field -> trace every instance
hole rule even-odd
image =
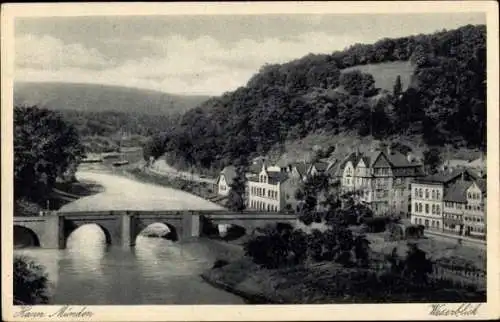
[[[354,70],[358,70],[364,73],[372,74],[375,80],[375,87],[383,89],[390,91],[392,91],[396,79],[398,75],[401,77],[402,84],[403,86],[403,90],[406,90],[411,81],[411,77],[415,68],[409,63],[411,62],[397,61],[395,62],[389,62],[385,63],[361,65],[355,66],[348,68],[342,70],[342,72],[346,72]]]

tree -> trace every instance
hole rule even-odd
[[[236,168],[236,176],[230,185],[230,190],[228,194],[228,198],[227,205],[231,210],[238,211],[243,211],[246,207],[245,201],[246,185],[245,166],[241,165]]]
[[[424,163],[427,169],[427,172],[431,174],[436,173],[437,171],[438,166],[440,165],[441,161],[440,151],[437,148],[433,147],[424,152]]]
[[[346,72],[341,74],[339,81],[346,91],[353,95],[357,95],[370,96],[374,94],[375,88],[375,82],[373,77],[371,74],[363,73],[357,70]]]
[[[44,200],[55,184],[57,178],[61,178],[67,170],[80,161],[85,152],[75,128],[63,120],[60,115],[55,112],[35,107],[15,107],[14,112],[14,185],[15,199],[25,198],[36,203],[43,204]]]
[[[48,296],[48,279],[43,267],[37,264],[30,259],[25,257],[15,256],[13,264],[13,287],[14,305],[28,305],[47,304],[49,299]]]
[[[368,240],[367,239],[365,235],[359,235],[355,237],[354,242],[354,251],[357,263],[361,266],[363,267],[367,267],[369,263],[369,261],[370,241]]]
[[[409,243],[408,245],[409,249],[408,249],[406,258],[404,262],[404,274],[410,278],[413,281],[417,283],[423,283],[427,282],[427,278],[428,274],[432,273],[432,262],[426,258],[426,253],[422,250],[418,248],[417,244]]]
[[[402,91],[402,86],[401,79],[400,75],[398,75],[395,81],[395,83],[393,89],[393,95],[397,98],[401,95]]]
[[[155,135],[148,140],[144,145],[143,150],[143,157],[145,161],[149,162],[151,157],[155,160],[157,159],[164,154],[165,150],[165,143],[166,139],[165,135],[161,135],[157,134],[159,135]]]

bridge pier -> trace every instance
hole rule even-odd
[[[121,246],[125,248],[127,248],[135,245],[135,238],[132,237],[135,236],[134,231],[134,226],[135,228],[133,215],[129,214],[130,213],[126,213],[121,216],[120,220],[121,228]]]

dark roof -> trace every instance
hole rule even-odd
[[[237,175],[235,166],[229,165],[231,166],[226,166],[221,172],[221,177],[223,174],[226,180],[227,184],[231,184],[236,177]]]
[[[408,161],[408,157],[397,151],[391,151],[391,153],[390,154],[386,154],[389,160],[393,167],[409,167],[420,166],[422,165],[418,162],[414,161],[415,162],[410,162]]]
[[[481,191],[482,193],[486,193],[487,191],[487,183],[485,179],[479,179],[475,181],[477,185]]]
[[[471,182],[464,182],[460,181],[458,182],[457,182],[445,189],[445,194],[443,200],[446,201],[465,203],[467,202],[466,194],[466,190],[471,186]]]
[[[253,164],[248,167],[248,171],[255,174],[261,173],[260,172],[262,169],[262,163],[257,163]]]
[[[279,182],[283,182],[288,179],[288,175],[287,174],[282,172],[268,171],[269,183],[276,184]]]
[[[329,162],[326,170],[328,174],[334,175],[338,169],[338,167],[340,164],[340,162],[338,160],[334,159]]]
[[[469,176],[473,179],[477,180],[479,178],[475,174],[468,170],[462,169],[457,169],[447,173],[440,173],[432,175],[417,179],[416,183],[417,182],[426,183],[438,183],[445,184],[451,181],[457,177],[462,175],[462,173]]]
[[[321,171],[325,171],[327,169],[328,165],[328,163],[320,161],[314,163],[314,168],[315,166],[316,170]]]
[[[297,163],[292,164],[292,167],[297,169],[296,170],[299,172],[299,175],[304,176],[306,174],[308,167],[309,169],[309,164],[301,162],[299,162]]]

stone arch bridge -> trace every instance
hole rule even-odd
[[[31,233],[38,245],[42,248],[57,248],[62,249],[66,247],[66,241],[70,234],[79,227],[88,224],[97,224],[104,232],[108,243],[127,247],[134,246],[136,238],[143,229],[154,223],[164,223],[179,240],[200,236],[205,220],[200,220],[201,216],[206,218],[210,224],[231,224],[240,226],[250,231],[258,227],[277,222],[287,222],[293,224],[296,220],[296,216],[292,214],[249,212],[237,213],[225,211],[105,211],[101,212],[47,212],[40,216],[28,217],[14,217],[14,228],[24,229]]]

